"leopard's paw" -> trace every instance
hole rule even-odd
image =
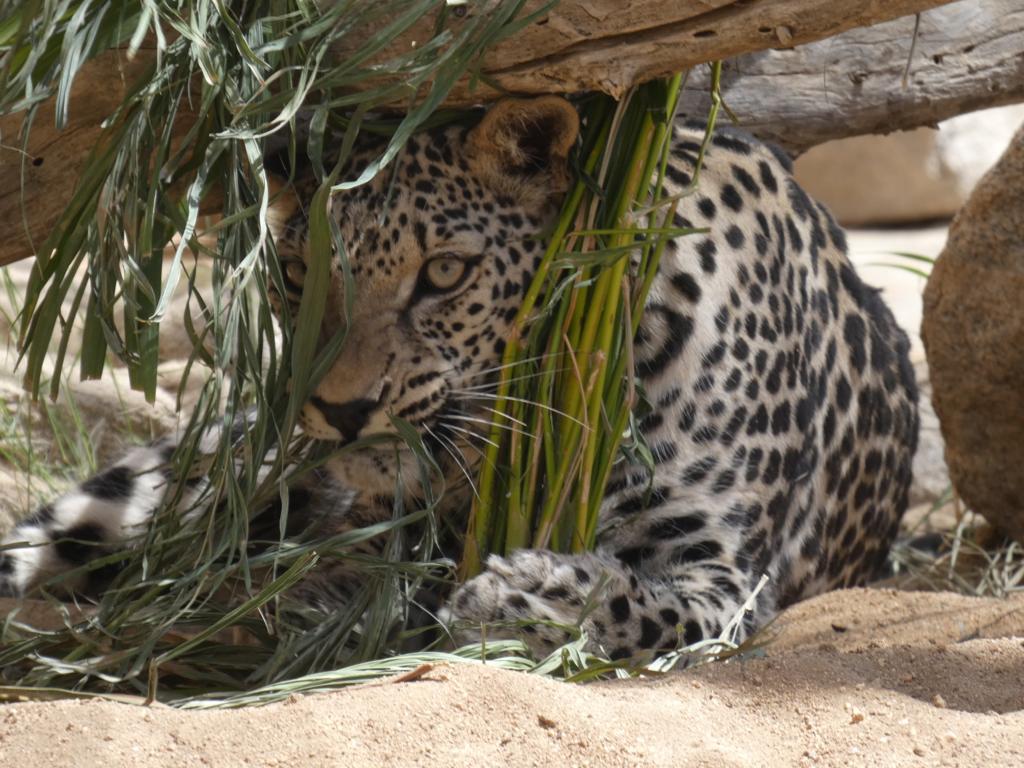
[[[563,555],[541,550],[520,550],[507,557],[491,556],[483,573],[467,582],[453,595],[450,617],[454,620],[457,640],[469,642],[479,639],[482,628],[490,638],[521,637],[536,655],[544,655],[577,636],[581,629],[588,630],[586,609],[593,604],[608,584],[621,578],[616,564],[595,555]]]

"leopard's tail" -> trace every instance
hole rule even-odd
[[[80,568],[141,534],[171,486],[170,460],[175,446],[175,440],[165,439],[151,445],[133,449],[113,465],[85,481],[52,502],[42,506],[15,526],[0,542],[0,595],[22,595],[62,573],[67,575],[53,586],[70,591],[89,591],[98,580],[110,578],[110,571],[105,569],[89,570]]]

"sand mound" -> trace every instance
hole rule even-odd
[[[0,764],[62,766],[225,766],[586,765],[747,766],[830,765],[845,766],[1024,765],[1024,595],[1008,600],[966,598],[948,594],[853,590],[826,595],[795,607],[777,620],[763,657],[673,673],[662,678],[574,685],[475,665],[437,667],[416,682],[385,682],[254,709],[192,712],[91,701],[15,704],[0,709]]]

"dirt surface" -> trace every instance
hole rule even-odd
[[[0,708],[0,765],[91,766],[415,766],[535,765],[540,766],[1003,766],[1024,765],[1024,595],[1008,600],[966,598],[948,594],[855,590],[824,595],[787,611],[772,628],[773,638],[760,658],[707,665],[658,678],[571,685],[544,678],[475,665],[436,667],[416,682],[381,682],[335,693],[297,697],[285,703],[243,710],[190,712],[93,701],[12,704]]]

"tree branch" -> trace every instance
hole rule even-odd
[[[965,0],[921,13],[916,43],[914,36],[915,17],[907,17],[788,50],[760,51],[726,62],[723,68],[723,99],[743,127],[797,154],[821,142],[850,136],[930,126],[955,115],[1024,100],[1024,6],[1017,0]],[[705,115],[709,104],[707,74],[703,69],[692,73],[683,100],[684,114]]]
[[[498,97],[506,90],[527,94],[600,90],[619,95],[637,82],[681,71],[701,63],[780,45],[791,46],[944,4],[947,0],[669,0],[565,0],[487,53],[480,69],[485,76],[472,91],[469,79],[457,85],[448,103],[477,103]],[[75,81],[68,127],[60,133],[52,125],[53,103],[42,103],[23,153],[20,138],[23,114],[0,116],[0,221],[6,225],[6,236],[0,246],[0,266],[32,255],[67,205],[87,155],[104,138],[100,125],[119,105],[133,76],[151,61],[143,50],[130,64],[114,50],[88,63]],[[430,38],[436,19],[426,16],[418,27],[396,42],[393,53]],[[901,67],[906,56],[892,58],[889,46],[863,50],[864,60],[876,67]],[[978,88],[978,94],[962,101],[976,104],[990,98],[985,84],[966,78],[963,89]],[[998,17],[976,25],[977,34],[991,36],[1006,20]],[[528,0],[526,13],[543,8],[548,0]],[[468,5],[469,15],[461,23],[487,8],[486,3]],[[771,98],[766,95],[747,113],[756,115]],[[841,110],[822,116],[823,120],[844,120]],[[190,128],[183,118],[175,132],[180,137]],[[807,111],[804,107],[793,112],[798,120]],[[893,85],[880,76],[877,81],[889,89]],[[996,0],[967,0],[988,5]],[[729,103],[737,109],[739,94]],[[889,127],[879,118],[878,126]]]

